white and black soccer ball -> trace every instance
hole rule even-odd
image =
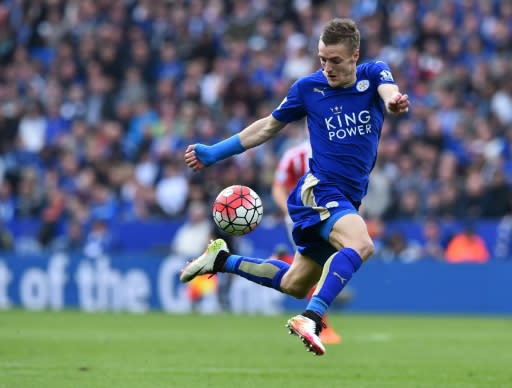
[[[241,185],[235,185],[223,189],[216,198],[213,205],[213,218],[217,226],[226,233],[237,236],[244,235],[252,231],[258,226],[262,219],[263,211],[262,201],[257,193],[249,187]]]

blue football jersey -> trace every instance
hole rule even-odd
[[[375,164],[378,145],[385,113],[384,104],[377,91],[379,85],[385,83],[395,84],[389,66],[380,60],[357,65],[356,74],[356,81],[353,86],[346,88],[331,88],[321,70],[297,80],[291,87],[285,99],[272,113],[275,119],[287,123],[301,119],[306,116],[312,150],[310,165],[311,173],[321,181],[336,185],[353,201],[360,202],[366,193],[368,185],[369,175]]]

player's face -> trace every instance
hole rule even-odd
[[[326,45],[321,39],[318,45],[318,54],[323,71],[323,73],[331,87],[347,87],[352,85],[356,79],[356,65],[359,58],[359,49],[352,53],[351,53],[345,44]]]

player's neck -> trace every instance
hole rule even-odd
[[[353,86],[356,82],[357,77],[355,73],[352,78],[346,82],[339,85],[338,88],[349,88]]]
[[[328,85],[332,88],[335,89],[344,89],[352,87],[356,82],[357,78],[355,74],[354,77],[348,81],[344,83],[341,83],[335,86]]]
[[[356,80],[354,77],[354,80],[352,80],[349,82],[345,84],[341,84],[337,87],[340,88],[349,88],[353,86],[355,84]]]

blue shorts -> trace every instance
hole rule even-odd
[[[288,200],[288,210],[293,223],[292,235],[298,251],[302,254],[309,257],[322,266],[331,255],[337,251],[327,240],[335,222],[344,215],[357,213],[360,203],[351,201],[339,188],[331,183],[323,183],[311,173],[307,173],[300,179],[295,188],[290,194]]]

